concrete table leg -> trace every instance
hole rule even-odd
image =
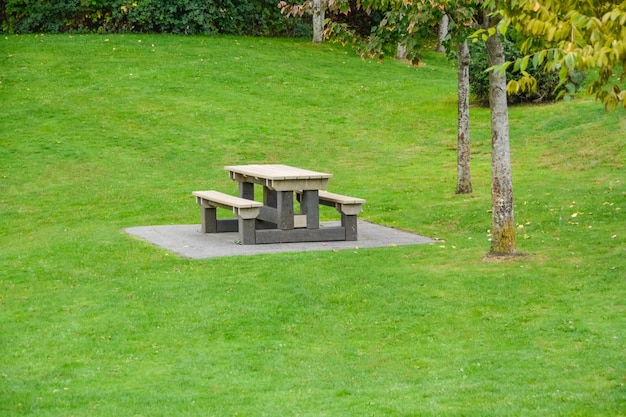
[[[277,206],[277,192],[266,187],[263,187],[263,202],[266,206],[276,208]]]
[[[319,229],[319,194],[317,190],[303,190],[300,205],[302,214],[306,214],[307,224],[307,229]]]
[[[277,199],[278,221],[277,228],[284,230],[289,230],[294,228],[294,220],[293,197],[293,191],[281,191],[277,193]]]
[[[252,183],[240,182],[239,185],[239,196],[242,198],[251,199],[249,200],[254,200],[254,184]]]

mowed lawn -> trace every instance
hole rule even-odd
[[[456,195],[456,74],[454,63],[431,52],[419,68],[391,59],[381,63],[360,60],[353,51],[335,44],[312,45],[308,41],[225,37],[184,37],[142,35],[2,36],[0,43],[0,416],[626,416],[626,112],[605,112],[601,104],[583,96],[569,102],[509,109],[518,250],[528,255],[513,261],[495,262],[483,259],[489,250],[490,208],[490,142],[488,109],[472,108],[472,195]],[[207,188],[237,194],[224,164],[281,163],[334,173],[328,190],[368,199],[362,219],[440,239],[436,244],[353,249],[189,260],[123,233],[130,226],[199,223],[199,210],[190,192]],[[331,209],[322,212],[323,221],[336,217]]]

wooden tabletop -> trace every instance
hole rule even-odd
[[[325,189],[332,174],[313,171],[281,164],[254,164],[250,165],[225,166],[232,180],[242,183],[254,183],[263,185],[268,188],[277,191],[320,190]]]
[[[247,176],[272,180],[295,180],[318,179],[327,179],[332,177],[332,174],[320,172],[279,164],[253,164],[251,165],[225,166],[224,168],[229,171]]]

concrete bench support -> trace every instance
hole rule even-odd
[[[323,205],[334,207],[341,213],[341,225],[345,228],[346,238],[347,241],[353,241],[357,240],[357,215],[361,212],[363,203],[365,205],[366,200],[358,198],[342,195],[320,190],[319,193],[319,203]]]
[[[255,225],[256,219],[260,212],[260,208],[263,204],[249,199],[236,197],[216,191],[194,191],[193,194],[196,198],[197,203],[201,206],[202,214],[202,226],[201,231],[204,233],[214,233],[230,231],[238,231],[240,235],[240,240],[242,244],[255,244],[256,240]],[[231,210],[238,217],[236,227],[233,227],[233,222],[228,220],[217,220],[216,211],[217,207]]]
[[[346,236],[345,240],[350,241],[357,240],[357,216],[362,210],[362,205],[366,203],[365,199],[358,198],[337,194],[322,190],[320,190],[315,197],[315,198],[319,200],[319,204],[334,207],[341,213],[341,224],[345,231]],[[301,202],[304,198],[302,192],[298,192],[298,198]]]

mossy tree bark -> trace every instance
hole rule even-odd
[[[506,73],[498,71],[489,72],[492,146],[492,211],[491,254],[498,255],[511,255],[516,253],[516,242],[514,218],[512,176],[510,158],[509,128],[506,85]],[[503,65],[505,58],[504,51],[500,36],[497,32],[488,38],[486,43],[490,66]]]
[[[470,127],[469,104],[469,73],[470,55],[467,41],[459,42],[457,50],[458,60],[458,121],[457,166],[457,183],[456,194],[467,194],[472,193],[472,189],[470,167]]]

